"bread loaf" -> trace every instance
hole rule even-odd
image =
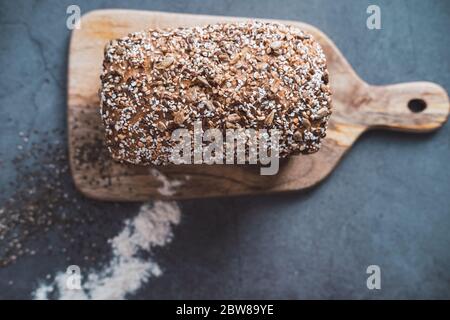
[[[202,27],[182,28],[167,30],[151,30],[133,33],[123,38],[111,41],[105,48],[101,92],[101,113],[106,132],[106,143],[114,159],[135,164],[167,165],[174,143],[170,135],[177,127],[192,130],[194,121],[201,121],[203,129],[216,128],[220,130],[243,128],[250,129],[278,129],[281,133],[279,148],[280,157],[301,153],[311,153],[319,150],[331,112],[331,100],[325,56],[319,44],[308,34],[294,27],[271,23],[250,22],[210,25]]]

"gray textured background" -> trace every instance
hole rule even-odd
[[[363,136],[329,178],[319,186],[307,192],[257,197],[186,201],[181,203],[183,211],[181,224],[175,228],[173,243],[156,251],[156,259],[164,270],[163,276],[150,282],[131,298],[450,298],[450,153],[449,140],[450,128],[448,124],[434,134],[412,135],[389,132],[371,132]],[[381,84],[422,80],[437,82],[449,91],[450,1],[226,1],[123,1],[122,5],[115,1],[5,1],[0,2],[0,119],[12,119],[0,125],[0,150],[3,164],[0,168],[0,183],[4,185],[15,178],[14,169],[7,165],[15,153],[19,130],[65,128],[67,50],[70,33],[65,26],[67,4],[79,4],[83,13],[99,8],[130,8],[166,11],[300,20],[317,26],[334,41],[361,77],[370,83]],[[65,255],[77,256],[77,246],[67,254],[49,252],[20,259],[13,265],[0,269],[0,298],[28,298],[40,279],[67,266]],[[125,213],[117,214],[108,209],[92,223],[108,237],[115,235],[125,217],[134,216],[137,206],[127,205]],[[366,287],[366,266],[377,263],[382,268],[382,291],[369,291]],[[372,32],[366,28],[366,9],[369,4],[379,4],[382,14],[382,30]],[[60,246],[59,240],[47,237],[35,240],[36,246]],[[101,211],[106,204],[88,202]],[[55,134],[50,138],[64,141],[65,136]]]

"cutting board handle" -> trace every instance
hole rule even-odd
[[[416,132],[426,132],[434,130],[442,126],[448,118],[450,106],[448,95],[443,87],[431,82],[412,82],[381,86],[374,86],[368,85],[365,97],[362,102],[361,105],[365,119],[361,119],[368,128],[386,128],[394,130]]]

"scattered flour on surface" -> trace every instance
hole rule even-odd
[[[79,300],[90,299],[125,299],[126,295],[134,293],[151,277],[157,277],[163,274],[158,264],[151,259],[144,259],[137,254],[142,251],[150,253],[152,248],[165,245],[171,241],[173,235],[172,230],[172,225],[177,225],[180,221],[180,209],[175,202],[156,201],[152,203],[146,203],[142,205],[136,217],[125,221],[125,227],[117,236],[109,240],[113,251],[113,258],[101,271],[91,271],[86,277],[81,271],[82,281],[81,290],[69,290],[66,285],[68,275],[64,272],[57,273],[52,284],[43,283],[32,293],[33,299],[47,299],[54,297],[64,300],[75,299]]]
[[[158,181],[162,183],[162,186],[158,187],[157,191],[162,195],[165,196],[171,196],[175,194],[176,192],[175,188],[180,187],[183,183],[183,182],[179,180],[170,180],[162,173],[153,167],[150,171],[150,172]]]

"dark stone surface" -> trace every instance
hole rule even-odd
[[[171,244],[156,251],[155,258],[164,271],[163,277],[152,279],[133,298],[450,298],[450,155],[449,124],[434,134],[412,135],[389,132],[370,132],[362,137],[331,176],[319,186],[307,192],[255,197],[185,201],[181,203],[183,212],[181,224],[175,228],[175,237]],[[2,1],[0,5],[0,120],[0,185],[5,186],[16,178],[15,168],[10,164],[20,142],[19,131],[65,129],[67,48],[70,33],[65,26],[67,5],[78,3],[83,13],[99,8],[128,8],[193,13],[244,16],[299,20],[315,25],[334,41],[361,77],[370,83],[379,84],[424,80],[437,82],[449,91],[450,5],[449,1],[376,1],[382,12],[382,30],[367,30],[366,25],[366,8],[373,1],[183,1],[90,1]],[[79,239],[64,254],[56,250],[38,250],[38,255],[19,258],[16,263],[0,269],[0,298],[29,298],[31,292],[47,275],[66,268],[68,260],[84,267],[89,265],[79,261],[87,249],[82,245],[99,232],[107,239],[117,233],[124,218],[136,214],[136,205],[114,205],[82,200],[82,204],[97,212],[90,226],[81,225],[88,236]],[[378,264],[382,271],[382,290],[369,291],[366,287],[366,266]],[[36,248],[58,248],[67,245],[51,233],[33,240]],[[53,133],[49,139],[65,141],[65,134]],[[109,248],[106,243],[94,255],[108,254]],[[10,189],[0,197],[4,200],[15,191]],[[100,262],[88,266],[101,267]]]

